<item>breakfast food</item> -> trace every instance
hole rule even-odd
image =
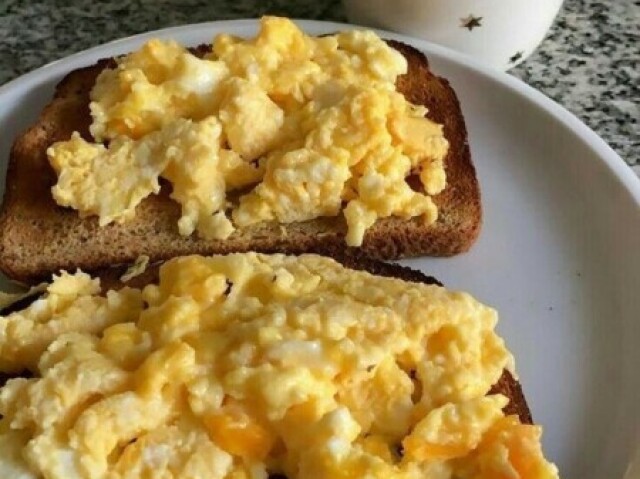
[[[354,31],[316,38],[306,36],[289,20],[265,16],[258,37],[247,41],[221,34],[212,44],[188,50],[172,41],[153,40],[134,53],[70,73],[58,86],[55,96],[33,127],[18,138],[13,146],[0,222],[0,267],[9,277],[30,282],[62,269],[78,266],[88,270],[131,261],[144,254],[154,261],[184,254],[260,250],[303,252],[344,249],[346,244],[383,259],[422,254],[451,255],[468,249],[478,234],[481,218],[479,190],[466,139],[465,125],[456,96],[447,82],[431,73],[424,55],[402,43],[381,41],[373,32]]]
[[[101,295],[99,281],[79,272],[59,275],[48,288],[47,294],[25,309],[0,319],[0,369],[7,371],[31,370],[34,377],[10,379],[0,390],[0,476],[28,478],[124,478],[128,477],[199,478],[328,478],[545,479],[558,477],[556,468],[543,457],[540,445],[541,428],[533,425],[518,383],[513,378],[513,358],[495,331],[496,312],[464,293],[447,291],[432,280],[398,266],[359,260],[347,264],[376,272],[356,271],[328,258],[313,255],[293,256],[246,253],[211,257],[190,256],[169,260],[142,288],[126,287]]]

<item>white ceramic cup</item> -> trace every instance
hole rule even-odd
[[[352,23],[390,30],[420,38],[458,50],[496,68],[504,70],[516,65],[530,55],[544,37],[562,4],[562,0],[343,0],[347,16]]]

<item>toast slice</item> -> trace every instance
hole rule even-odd
[[[349,269],[366,271],[377,276],[392,277],[410,282],[442,285],[439,281],[432,277],[426,275],[420,271],[396,264],[386,263],[369,258],[360,252],[353,252],[337,254],[332,257]],[[505,370],[500,379],[490,390],[489,394],[502,394],[509,398],[509,402],[504,410],[507,415],[517,415],[523,424],[533,424],[532,416],[520,384],[509,371]],[[126,270],[126,266],[109,267],[96,272],[91,276],[99,276],[104,291],[111,289],[118,289],[126,285],[131,287],[140,288],[157,281],[160,263],[155,263],[139,275],[124,283],[120,279]],[[7,375],[0,372],[0,388],[10,377],[17,377],[14,375]],[[32,376],[28,371],[19,376]]]
[[[94,65],[71,72],[58,85],[53,99],[43,111],[35,125],[16,139],[11,152],[4,200],[0,214],[0,269],[13,279],[29,283],[48,277],[53,270],[78,268],[94,270],[115,264],[127,263],[144,254],[156,261],[180,255],[274,250],[287,253],[316,252],[337,253],[345,250],[346,224],[342,215],[292,224],[264,223],[236,230],[227,240],[204,240],[195,235],[184,237],[178,234],[179,205],[169,198],[169,185],[165,184],[159,194],[148,197],[137,207],[135,219],[124,223],[99,227],[97,217],[81,218],[75,210],[61,207],[54,202],[50,191],[57,178],[47,159],[46,150],[51,143],[68,139],[76,129],[89,140],[89,93],[98,74],[105,68],[114,64],[112,60],[103,60]],[[397,217],[380,219],[367,231],[361,250],[374,258],[389,259],[422,255],[447,256],[466,251],[478,236],[482,216],[479,187],[471,160],[464,120],[457,97],[448,82],[432,73],[426,58],[421,52],[405,44],[390,40],[390,44],[408,59],[409,72],[398,78],[397,87],[411,102],[427,106],[431,119],[444,125],[444,133],[451,146],[444,162],[448,181],[445,190],[433,198],[439,209],[438,221],[425,227],[419,218],[408,220]],[[193,52],[203,56],[208,47],[197,47]]]

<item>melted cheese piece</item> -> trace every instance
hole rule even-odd
[[[226,239],[237,226],[244,227],[269,220],[284,224],[344,213],[348,230],[346,242],[354,247],[362,244],[366,232],[378,219],[396,215],[405,219],[417,217],[427,225],[437,220],[437,208],[430,197],[444,190],[446,180],[443,162],[449,147],[441,126],[426,118],[427,109],[410,104],[395,88],[396,78],[408,71],[405,58],[370,31],[351,31],[320,38],[307,36],[289,19],[264,17],[257,37],[247,40],[225,35],[216,36],[211,53],[201,59],[173,41],[151,40],[139,50],[117,60],[117,66],[103,70],[91,92],[92,135],[98,141],[111,140],[108,146],[84,141],[76,134],[68,141],[55,144],[47,153],[59,179],[52,192],[57,203],[77,209],[83,215],[97,215],[101,224],[132,219],[141,200],[159,191],[158,176],[172,183],[173,197],[184,209],[177,229],[183,236],[197,232],[207,239]],[[425,191],[415,192],[405,180],[411,175],[417,175]],[[242,188],[250,190],[236,201],[227,192]],[[223,211],[230,208],[234,225]]]
[[[83,275],[59,277],[50,287],[39,322],[44,329],[54,322],[66,325],[53,335],[37,335],[36,347],[30,329],[14,331],[10,343],[28,345],[17,354],[5,345],[0,349],[0,365],[35,370],[35,378],[10,380],[0,391],[0,444],[11,443],[11,447],[0,448],[0,475],[20,474],[24,477],[115,479],[134,477],[251,478],[279,472],[290,478],[495,478],[544,479],[557,477],[557,472],[541,455],[538,428],[503,415],[506,397],[485,395],[507,367],[512,370],[512,358],[495,331],[496,313],[466,294],[350,270],[327,258],[310,255],[295,257],[249,253],[205,258],[193,256],[171,260],[161,267],[159,282],[140,291],[128,289],[109,293],[123,309],[107,322],[99,316],[110,300],[96,295],[98,283]],[[21,314],[22,322],[35,315],[33,306]],[[395,452],[401,444],[405,452],[401,458]]]

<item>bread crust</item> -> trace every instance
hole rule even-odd
[[[105,68],[114,65],[114,59],[105,59],[94,65],[71,72],[57,86],[54,98],[44,109],[36,123],[16,139],[11,150],[4,199],[0,213],[0,269],[10,278],[31,284],[49,276],[52,271],[78,268],[94,270],[110,265],[131,262],[144,253],[154,262],[181,255],[238,252],[252,250],[291,253],[311,252],[340,253],[347,248],[345,242],[346,224],[342,215],[291,224],[263,223],[236,230],[227,240],[204,240],[195,235],[182,237],[176,229],[181,207],[169,198],[170,186],[164,183],[160,194],[148,196],[137,208],[135,218],[125,223],[99,227],[96,217],[81,218],[76,210],[61,207],[54,202],[50,191],[57,178],[46,157],[46,148],[55,142],[69,139],[73,131],[79,131],[84,138],[90,139],[89,93],[98,74]],[[433,199],[439,208],[439,219],[433,224],[425,227],[420,218],[405,219],[394,217],[380,219],[366,233],[361,251],[374,258],[386,260],[423,255],[448,256],[467,251],[479,235],[482,217],[480,191],[469,149],[465,124],[458,100],[448,81],[433,74],[425,56],[413,47],[391,40],[390,45],[408,58],[409,72],[398,78],[397,87],[411,102],[428,106],[430,118],[443,125],[450,147],[444,162],[447,176],[447,187]],[[198,55],[205,54],[207,46],[192,49]]]

